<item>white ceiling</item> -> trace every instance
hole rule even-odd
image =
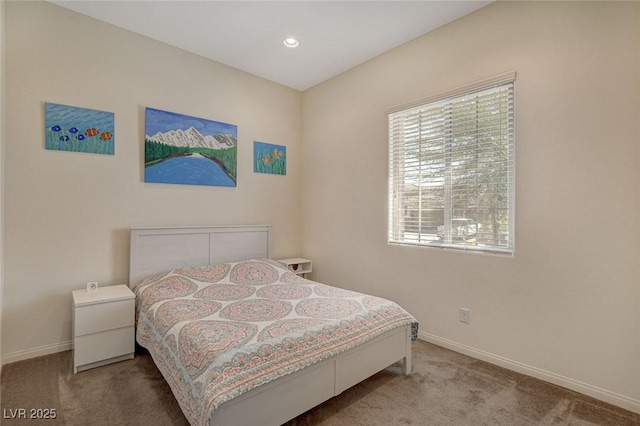
[[[58,5],[247,72],[295,89],[303,91],[391,49],[480,8],[493,1],[461,1],[456,0],[436,1],[198,1],[176,0],[172,1],[70,0],[65,1],[49,0]],[[283,46],[283,40],[292,35],[300,40],[300,46],[293,49]]]

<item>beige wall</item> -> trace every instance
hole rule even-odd
[[[2,339],[5,362],[69,347],[71,320],[71,290],[84,287],[89,280],[106,285],[128,281],[128,230],[130,226],[170,225],[273,224],[274,257],[300,255],[300,194],[301,93],[49,4],[36,2],[8,2],[6,6],[6,103],[5,222],[5,304]],[[143,183],[144,108],[148,106],[238,125],[238,184],[236,188],[151,184]],[[115,112],[115,156],[50,151],[44,149],[44,101]],[[254,174],[252,160],[253,140],[287,145],[288,165],[287,176]]]
[[[303,116],[304,145],[303,254],[314,260],[314,279],[396,299],[420,320],[421,338],[559,383],[640,412],[640,120],[640,29],[640,3],[594,2],[498,2],[391,51],[304,93]],[[387,120],[385,109],[512,69],[516,69],[516,253],[514,258],[387,245]],[[457,320],[460,306],[471,309],[471,324],[465,325]]]
[[[4,97],[4,68],[5,46],[4,42],[5,38],[5,0],[0,0],[0,370],[1,372],[3,363],[2,346],[2,325],[4,298],[3,261],[3,228],[4,185],[4,171],[3,167],[4,159],[4,114],[5,110]]]

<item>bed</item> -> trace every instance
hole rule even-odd
[[[136,294],[136,341],[147,349],[171,388],[186,417],[192,425],[279,425],[297,416],[396,362],[404,360],[404,374],[411,373],[411,341],[417,337],[417,321],[396,304],[387,300],[326,285],[302,278],[270,258],[271,226],[221,226],[212,227],[130,228],[130,285]]]

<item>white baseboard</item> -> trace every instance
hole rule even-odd
[[[15,362],[55,353],[73,349],[73,340],[53,344],[6,354],[2,358],[2,363],[3,365]]]
[[[421,331],[419,331],[417,338],[468,356],[478,359],[560,386],[564,387],[631,411],[640,414],[640,400],[636,399],[604,389],[567,377],[535,367],[515,361],[484,351]],[[74,343],[70,340],[64,342],[6,354],[2,359],[2,365],[72,349]]]
[[[551,372],[515,361],[496,355],[465,345],[427,333],[419,331],[417,338],[465,355],[484,361],[566,388],[617,406],[636,413],[640,414],[640,400],[629,397]]]

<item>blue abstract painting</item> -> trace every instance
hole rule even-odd
[[[45,102],[45,149],[114,155],[115,145],[115,136],[114,113],[53,103]]]

